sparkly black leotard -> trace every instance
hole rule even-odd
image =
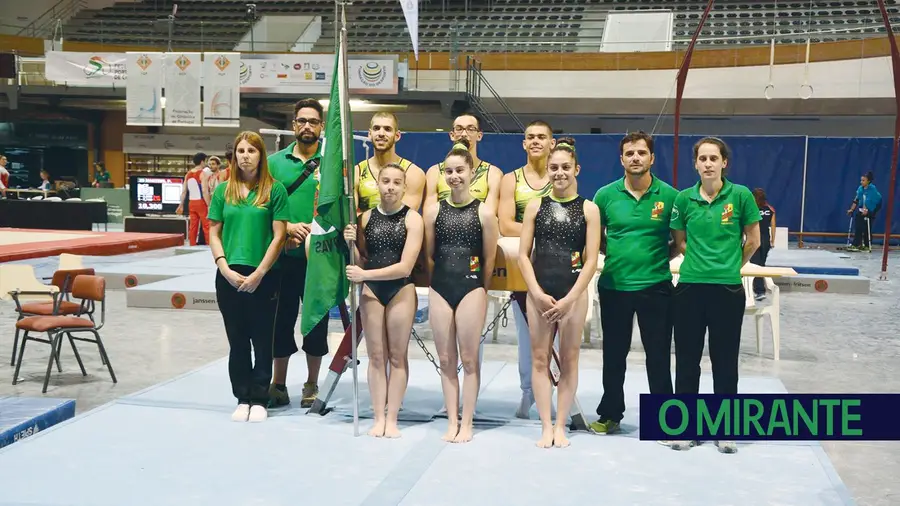
[[[576,282],[582,270],[587,228],[584,210],[584,198],[577,196],[567,201],[558,201],[549,196],[541,198],[541,203],[535,218],[534,235],[534,247],[532,255],[532,264],[537,282],[544,292],[558,300],[566,296]]]
[[[405,205],[398,211],[390,215],[383,214],[378,207],[373,208],[364,232],[368,257],[365,269],[372,270],[387,267],[400,262],[407,236],[405,220],[409,207]],[[409,276],[400,279],[379,281],[366,281],[365,283],[383,305],[387,306],[397,293],[408,284],[413,283]]]
[[[484,286],[483,269],[483,233],[479,215],[481,201],[474,199],[471,203],[458,208],[447,200],[441,200],[434,225],[435,231],[434,268],[431,284],[431,289],[438,293],[455,311],[467,293]]]

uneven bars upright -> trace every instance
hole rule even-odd
[[[805,143],[803,167],[802,182],[801,210],[800,227],[799,242],[798,247],[803,248],[803,234],[804,228],[805,208],[806,186],[807,180],[808,150],[809,138],[808,134],[805,138]]]

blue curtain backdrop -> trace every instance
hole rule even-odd
[[[732,158],[728,167],[728,177],[734,182],[753,188],[763,188],[776,211],[778,225],[788,227],[792,233],[800,230],[804,158],[806,150],[807,170],[804,232],[847,233],[849,222],[846,212],[855,196],[860,176],[869,170],[875,172],[875,185],[882,194],[884,205],[873,226],[873,233],[884,233],[886,208],[889,190],[892,148],[892,138],[833,138],[809,137],[807,149],[805,136],[724,136],[724,140],[732,150]],[[623,170],[619,162],[619,143],[622,135],[586,134],[574,136],[582,172],[579,178],[579,194],[590,199],[600,187],[622,176]],[[398,153],[426,170],[432,165],[441,161],[452,145],[446,132],[404,134],[397,146]],[[478,146],[479,157],[496,165],[505,172],[511,172],[525,163],[522,134],[486,134]],[[697,182],[698,178],[694,169],[692,149],[701,136],[679,136],[678,189],[683,189]],[[653,171],[663,180],[672,185],[674,140],[672,135],[656,135],[655,140],[655,163]],[[892,221],[892,234],[900,234],[900,205],[895,205]],[[361,143],[356,141],[356,161],[364,159],[366,153]]]

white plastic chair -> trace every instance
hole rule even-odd
[[[755,321],[756,333],[757,353],[761,355],[761,345],[763,326],[763,320],[765,316],[769,316],[772,330],[773,342],[773,354],[775,362],[780,360],[780,289],[771,278],[764,278],[768,299],[772,302],[767,305],[759,305],[755,299],[755,294],[753,288],[753,277],[743,277],[742,282],[744,287],[746,300],[744,316],[753,316]]]

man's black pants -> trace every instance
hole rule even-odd
[[[672,394],[671,361],[672,327],[671,307],[673,286],[671,282],[666,281],[639,291],[628,292],[598,288],[601,312],[601,323],[603,335],[603,397],[596,411],[600,418],[606,420],[621,421],[625,411],[624,388],[627,358],[631,346],[634,316],[636,312],[642,341],[646,356],[647,373],[651,394]]]
[[[278,259],[281,273],[280,297],[275,318],[274,329],[274,358],[287,358],[298,351],[295,338],[295,329],[300,311],[300,305],[304,292],[307,269],[307,262],[305,258],[299,258],[283,255]],[[328,354],[328,329],[329,317],[327,313],[322,319],[303,339],[302,350],[310,356],[321,357]]]

